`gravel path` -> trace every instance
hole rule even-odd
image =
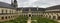
[[[27,23],[31,23],[31,17],[29,17],[27,21]]]

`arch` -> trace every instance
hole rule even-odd
[[[56,19],[56,16],[53,16],[53,19]]]
[[[43,17],[43,15],[40,15],[40,17]]]
[[[45,17],[47,16],[45,15],[44,15]]]
[[[13,15],[13,17],[14,17],[14,16]]]
[[[49,18],[49,15],[46,15],[46,18]]]
[[[4,18],[7,19],[7,16]]]
[[[31,17],[31,14],[29,14],[29,17]]]
[[[49,15],[50,20],[51,19],[51,15]]]
[[[4,19],[4,17],[1,17],[1,19]]]
[[[10,16],[7,17],[10,18]]]
[[[7,15],[7,11],[6,9],[6,13]]]
[[[12,19],[12,16],[11,17]]]
[[[58,20],[60,20],[60,16],[58,16]]]

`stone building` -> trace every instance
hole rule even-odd
[[[58,21],[60,21],[60,5],[55,5],[57,6],[53,6],[51,7],[45,8],[33,7],[23,7],[17,8],[18,12],[20,16],[28,16],[29,17],[34,16],[38,16],[45,17],[51,19]]]
[[[17,7],[17,2],[18,1],[14,0],[12,4],[12,1],[11,4],[6,3],[2,2],[0,2],[0,21],[5,21],[15,19],[18,15],[17,11],[18,12],[16,9]]]
[[[57,6],[54,6],[46,8],[45,14],[47,14],[46,17],[48,15],[49,18],[56,20],[60,22],[60,5],[55,5]]]
[[[11,4],[6,3],[2,2],[0,2],[0,21],[4,21],[11,20],[16,18],[20,15],[21,16],[28,16],[29,17],[34,16],[38,16],[45,17],[50,19],[54,19],[55,20],[60,21],[60,5],[58,5],[46,8],[34,7],[22,7],[18,8],[17,5],[18,7],[17,2],[16,0],[13,1],[11,0]]]

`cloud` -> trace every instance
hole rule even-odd
[[[37,1],[33,3],[32,2],[33,6],[45,7],[43,8],[55,5],[57,5],[57,4],[50,2],[47,0],[48,1],[41,0]]]
[[[10,4],[11,0],[0,0],[0,2],[5,2]]]
[[[56,5],[60,5],[60,0],[17,0],[18,2],[18,7],[23,7],[21,6],[26,7],[37,7],[35,6],[44,7],[48,7]],[[11,0],[0,0],[0,1],[5,2],[11,4]]]
[[[39,7],[49,7],[49,6],[58,5],[58,0],[56,1],[56,0],[26,0],[26,1],[23,1],[21,0],[22,1],[20,6],[24,6],[24,7],[26,6],[29,7],[29,6],[32,7],[33,6],[33,7],[39,6]],[[60,1],[60,0],[59,1]],[[57,3],[57,4],[56,4]]]

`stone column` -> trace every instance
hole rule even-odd
[[[56,14],[56,19],[57,21],[58,17]]]
[[[51,14],[51,19],[53,19],[53,16]]]

